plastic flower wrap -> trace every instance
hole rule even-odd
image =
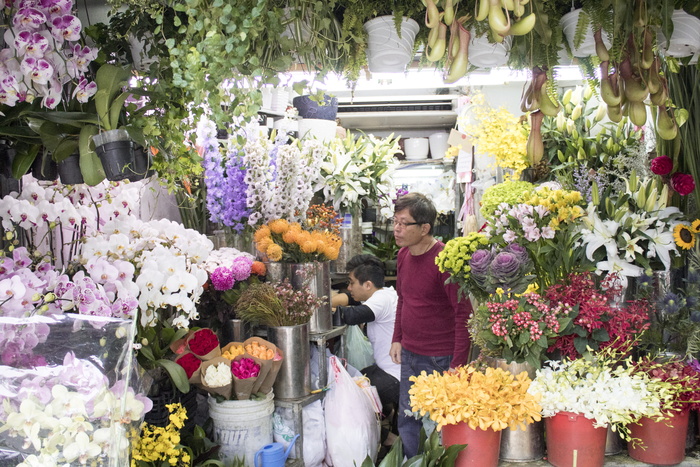
[[[490,429],[498,431],[508,428],[512,430],[519,428],[524,430],[526,425],[540,420],[540,407],[537,396],[528,392],[530,381],[526,371],[516,376],[499,368],[486,368],[483,372],[470,365],[457,368],[455,372],[434,373],[428,374],[424,371],[419,375],[409,378],[413,383],[409,391],[412,410],[422,416],[426,414],[438,424],[438,431],[445,425],[466,422],[471,428]]]
[[[474,138],[474,143],[479,154],[488,154],[494,156],[500,167],[512,169],[516,178],[525,169],[529,166],[526,147],[529,130],[528,125],[522,122],[521,119],[502,107],[495,109],[491,108],[486,104],[483,94],[479,93],[472,98],[474,125],[467,125],[466,132]]]
[[[0,449],[22,452],[24,459],[20,466],[53,465],[128,465],[129,428],[138,426],[143,416],[153,406],[149,399],[139,394],[139,380],[135,377],[133,355],[133,329],[131,320],[65,314],[51,317],[37,316],[29,318],[0,318],[0,334],[6,335],[23,332],[28,325],[32,329],[43,328],[47,333],[33,348],[34,353],[43,357],[42,362],[31,365],[0,365],[3,376],[0,382]]]
[[[485,355],[505,358],[508,363],[515,362],[519,363],[528,362],[535,368],[539,368],[545,360],[545,351],[554,343],[554,339],[561,334],[571,332],[573,319],[576,314],[572,306],[564,303],[550,303],[538,294],[528,293],[518,297],[511,295],[492,295],[488,302],[477,307],[469,321],[470,332],[475,342]]]
[[[572,360],[550,361],[542,368],[538,370],[528,392],[541,395],[542,416],[550,417],[559,412],[572,412],[581,414],[594,421],[595,426],[602,427],[610,425],[613,430],[618,430],[624,438],[629,439],[629,433],[625,426],[636,421],[642,417],[663,418],[662,414],[672,408],[678,394],[672,383],[662,381],[635,369],[635,363],[631,360],[619,361],[619,355],[614,352],[605,352],[591,357]]]

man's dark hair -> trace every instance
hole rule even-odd
[[[407,209],[409,213],[417,223],[430,225],[429,234],[432,234],[434,224],[435,224],[437,216],[437,211],[431,200],[421,193],[412,192],[398,198],[395,204],[394,212],[396,213]]]
[[[383,288],[384,284],[385,270],[383,262],[373,255],[367,254],[360,254],[362,255],[357,255],[350,259],[347,264],[347,270],[353,274],[360,284],[370,280],[376,288]]]

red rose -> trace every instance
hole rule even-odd
[[[651,162],[650,168],[653,173],[657,175],[668,175],[673,168],[673,162],[671,158],[665,155],[654,158]]]
[[[190,350],[196,355],[203,356],[210,352],[220,344],[215,333],[210,329],[204,328],[195,332],[189,340],[188,343]]]
[[[682,196],[685,196],[693,192],[695,188],[695,183],[692,175],[681,173],[674,173],[671,178],[671,187]]]
[[[188,380],[201,365],[201,361],[197,357],[191,353],[187,353],[176,359],[176,363],[183,367],[186,373]]]

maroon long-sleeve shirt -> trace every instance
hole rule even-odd
[[[453,356],[451,368],[466,364],[471,343],[467,326],[467,320],[472,310],[469,299],[458,300],[458,284],[444,284],[450,273],[440,273],[434,259],[444,247],[443,243],[438,241],[432,248],[422,255],[412,256],[406,246],[398,252],[397,265],[397,286],[398,300],[394,332],[392,342],[400,342],[403,348],[415,353],[428,356]]]

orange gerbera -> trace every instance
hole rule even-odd
[[[289,222],[285,219],[276,219],[268,223],[269,229],[274,233],[278,234],[282,234],[289,230],[290,226]]]

